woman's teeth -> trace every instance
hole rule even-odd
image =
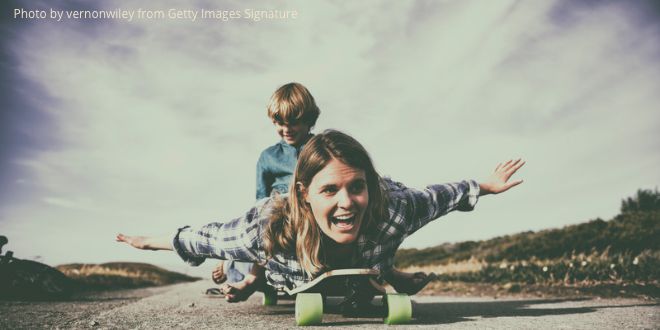
[[[348,227],[352,226],[355,219],[355,217],[353,214],[343,215],[334,217],[330,217],[333,224],[339,227]]]

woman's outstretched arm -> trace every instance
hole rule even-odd
[[[116,236],[116,242],[124,242],[138,249],[149,250],[173,250],[172,243],[172,237],[168,236],[157,237],[141,236],[127,236],[121,233]]]
[[[402,224],[408,236],[431,221],[455,210],[462,211],[471,211],[475,206],[480,196],[505,192],[515,186],[520,184],[523,180],[511,180],[512,176],[526,163],[519,159],[500,163],[488,178],[480,182],[469,180],[453,183],[429,185],[423,190],[417,190],[389,180],[384,180],[388,188],[390,199],[390,212],[394,214],[394,218],[405,219]],[[397,218],[396,214],[403,215]]]
[[[265,255],[260,247],[262,228],[270,219],[272,199],[267,198],[261,200],[243,216],[226,222],[213,222],[194,230],[188,226],[181,227],[171,235],[159,237],[149,236],[130,236],[119,233],[116,237],[116,241],[125,243],[138,249],[147,250],[165,250],[174,251],[187,263],[193,266],[201,264],[208,258],[260,262],[264,261]]]

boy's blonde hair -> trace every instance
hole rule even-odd
[[[387,200],[387,195],[383,189],[380,177],[376,171],[367,152],[359,142],[346,134],[333,130],[328,130],[311,138],[301,153],[294,174],[294,179],[289,188],[289,200],[280,197],[275,199],[275,204],[271,218],[264,234],[264,249],[268,257],[272,258],[279,253],[295,252],[298,260],[308,276],[317,275],[327,267],[322,257],[321,244],[323,234],[314,218],[310,205],[305,202],[303,194],[295,185],[299,183],[308,188],[314,176],[334,159],[338,160],[347,165],[365,171],[369,196],[369,203],[360,229],[362,233],[373,230],[376,223],[388,217]],[[324,251],[329,254],[333,251]]]
[[[314,126],[319,115],[320,111],[316,104],[314,99],[308,89],[301,84],[294,82],[283,85],[278,88],[271,97],[267,110],[268,115],[274,122],[283,123],[294,123],[301,122],[307,124],[310,128]]]

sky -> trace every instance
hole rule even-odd
[[[2,1],[0,28],[0,206],[0,234],[8,236],[15,256],[54,265],[73,262],[142,261],[189,273],[205,273],[213,262],[199,269],[189,269],[172,253],[135,250],[113,241],[116,234],[167,235],[184,225],[196,226],[238,217],[254,203],[256,161],[261,151],[279,140],[265,110],[270,96],[279,86],[296,80],[309,88],[322,112],[313,132],[334,128],[351,134],[366,147],[380,173],[412,186],[486,178],[500,161],[521,157],[528,162],[515,176],[525,182],[505,194],[483,197],[473,212],[448,214],[408,238],[402,246],[421,248],[449,242],[485,239],[524,231],[557,228],[598,218],[610,219],[618,213],[621,200],[641,189],[653,189],[660,184],[660,7],[654,1],[375,1],[349,2],[163,1],[156,4],[137,1],[13,1]],[[165,19],[66,18],[67,12],[128,10],[164,11]],[[242,15],[235,19],[168,17],[169,11],[236,10]],[[296,11],[296,18],[254,20],[246,17],[249,10]],[[52,11],[65,13],[61,21],[50,17]]]

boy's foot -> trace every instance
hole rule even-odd
[[[392,270],[391,272],[385,275],[385,280],[399,293],[404,293],[409,295],[413,295],[419,292],[430,282],[436,279],[438,276],[434,273],[427,274],[422,272],[410,273],[406,273],[396,270]]]
[[[216,284],[220,284],[224,283],[227,279],[227,276],[224,270],[224,267],[225,261],[223,260],[219,262],[219,264],[213,269],[212,274],[212,279]]]

